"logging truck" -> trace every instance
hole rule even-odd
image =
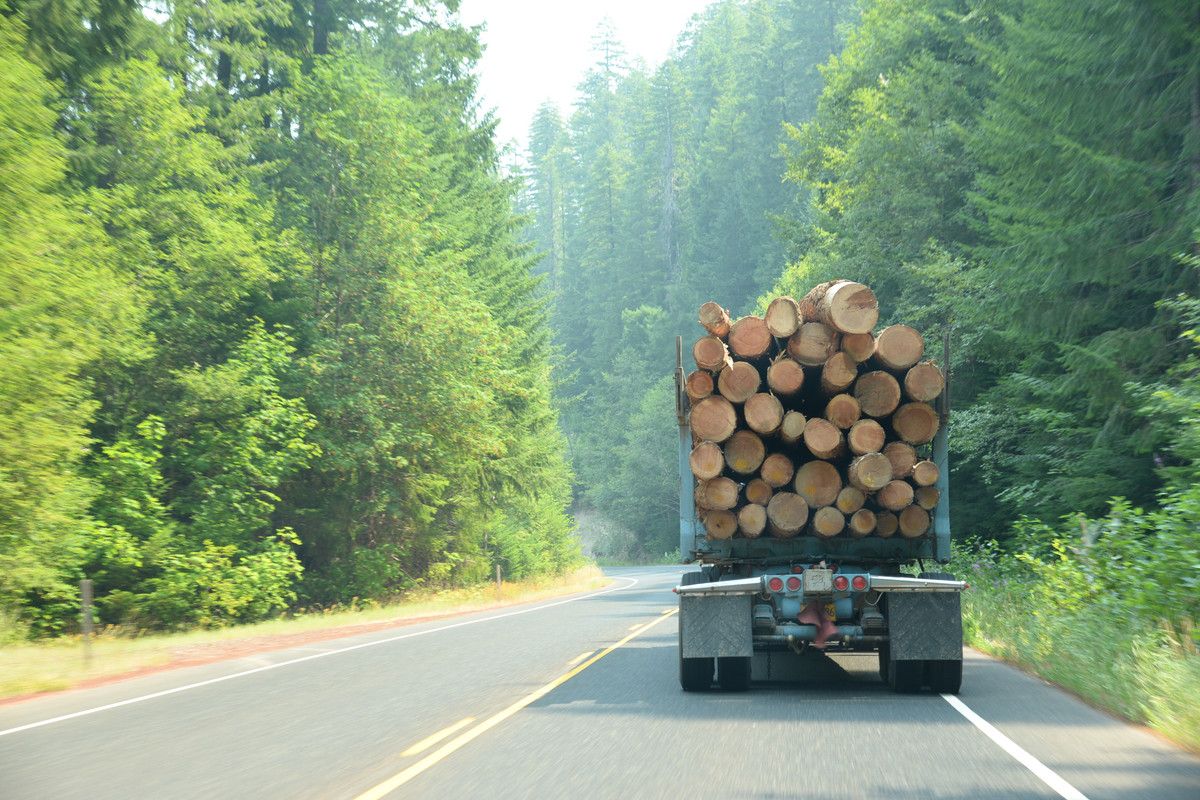
[[[898,324],[874,333],[879,304],[870,288],[847,280],[817,286],[800,300],[776,297],[763,316],[732,320],[716,302],[700,307],[700,322],[707,332],[691,348],[698,369],[685,373],[682,336],[676,339],[676,410],[679,428],[681,558],[698,569],[684,573],[679,587],[679,680],[684,691],[748,689],[752,680],[801,678],[806,650],[877,655],[880,677],[898,692],[958,693],[962,674],[961,581],[926,566],[950,562],[947,447],[948,383],[944,367],[924,359],[925,340],[915,329]]]

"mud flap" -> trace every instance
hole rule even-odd
[[[962,660],[961,598],[958,592],[889,592],[887,598],[890,659],[894,661],[927,660]]]
[[[751,657],[753,653],[751,608],[753,599],[751,595],[707,596],[701,595],[681,595],[680,600],[680,628],[684,633],[681,643],[681,658],[733,657]]]

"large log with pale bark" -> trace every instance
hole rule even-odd
[[[864,285],[849,281],[839,280],[817,285],[800,300],[799,307],[805,319],[821,322],[840,332],[854,334],[862,334],[872,331],[879,317],[878,301],[873,291]]]

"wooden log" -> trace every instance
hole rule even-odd
[[[910,368],[905,374],[903,382],[904,395],[912,401],[932,403],[941,395],[945,387],[945,381],[944,376],[940,368],[932,362],[921,362]]]
[[[806,524],[809,514],[809,509],[804,499],[791,492],[778,492],[771,499],[767,507],[768,529],[773,535],[783,538],[789,538],[795,536]]]
[[[719,373],[717,383],[720,394],[732,403],[740,405],[757,393],[761,385],[761,378],[757,369],[750,363],[743,361],[737,361]]]
[[[843,486],[842,477],[836,467],[826,461],[809,461],[797,468],[793,482],[796,493],[812,508],[834,505]]]
[[[750,360],[755,360],[767,357],[773,343],[773,339],[765,321],[761,317],[753,316],[746,316],[740,318],[733,323],[728,334],[728,343],[729,349],[735,358]]]
[[[696,505],[704,509],[717,510],[726,510],[734,508],[737,504],[740,488],[737,482],[727,477],[720,477],[700,482],[696,490]]]
[[[774,395],[767,393],[757,393],[746,400],[743,409],[743,413],[747,426],[760,435],[767,436],[774,435],[780,428],[784,418],[784,410],[782,404]]]
[[[709,480],[720,476],[725,467],[724,455],[720,446],[712,441],[702,441],[691,450],[689,457],[689,465],[692,473],[698,480]]]
[[[746,430],[737,430],[723,446],[725,464],[730,470],[738,475],[747,476],[756,473],[762,464],[766,456],[766,448],[761,437],[752,431]]]
[[[895,512],[899,512],[913,503],[914,497],[914,488],[905,480],[892,480],[875,494],[875,501],[883,508]]]
[[[839,492],[834,504],[843,514],[852,514],[864,507],[866,496],[862,491],[852,486],[845,486]]]
[[[731,326],[731,322],[728,312],[715,302],[707,302],[701,305],[699,312],[699,321],[709,334],[714,335],[723,340],[727,337]]]
[[[940,492],[935,486],[920,486],[915,491],[915,504],[927,510],[931,510],[935,508],[940,499]]]
[[[901,395],[899,383],[892,375],[885,371],[878,370],[864,373],[860,375],[854,385],[854,396],[859,402],[863,415],[878,419],[892,414],[899,406]]]
[[[804,366],[813,367],[822,366],[839,348],[840,334],[828,326],[818,322],[805,322],[788,340],[788,353],[791,358]]]
[[[876,512],[876,524],[874,535],[883,538],[889,538],[897,531],[899,526],[898,517],[890,511],[885,511]]]
[[[881,452],[886,440],[886,435],[882,426],[873,419],[859,419],[850,428],[846,435],[848,447],[853,455],[863,455],[869,453]]]
[[[782,352],[769,366],[767,372],[767,383],[773,393],[781,397],[791,397],[800,392],[804,384],[804,377],[803,367]]]
[[[875,336],[870,332],[855,334],[843,334],[840,345],[841,351],[847,354],[857,363],[862,363],[868,360],[874,355],[875,345]]]
[[[758,538],[766,528],[767,517],[765,507],[757,504],[747,504],[737,512],[738,528],[746,538]]]
[[[907,325],[893,325],[885,328],[876,336],[874,358],[877,363],[885,369],[895,372],[907,370],[917,363],[924,356],[924,340],[919,332]]]
[[[804,415],[797,411],[789,411],[785,413],[778,435],[784,443],[791,445],[801,440],[807,421]]]
[[[940,475],[940,470],[936,463],[931,460],[926,459],[917,462],[914,466],[912,472],[912,480],[919,487],[923,487],[932,486],[936,484]]]
[[[841,430],[848,430],[861,418],[861,409],[857,400],[851,394],[839,394],[832,397],[825,406],[824,418]]]
[[[855,538],[862,538],[870,534],[875,531],[877,524],[877,518],[875,513],[869,509],[862,508],[852,513],[847,526],[850,534]]]
[[[856,457],[847,468],[847,477],[851,485],[865,493],[873,493],[887,486],[892,480],[892,471],[890,461],[882,453],[872,453]]]
[[[928,531],[931,519],[928,511],[920,506],[913,504],[900,511],[898,516],[899,524],[899,530],[902,536],[910,539],[920,537]]]
[[[705,516],[704,523],[706,530],[706,538],[712,540],[726,540],[731,538],[738,527],[738,519],[736,514],[729,510],[712,510]]]
[[[787,296],[773,298],[764,315],[765,322],[772,336],[782,339],[789,338],[804,321],[798,303],[792,298]]]
[[[761,479],[772,488],[777,489],[787,485],[794,477],[795,467],[791,458],[781,453],[773,453],[765,457],[759,472]]]
[[[817,285],[800,300],[799,307],[805,319],[819,321],[841,332],[857,334],[870,332],[878,321],[879,311],[877,299],[872,290],[865,285],[845,280],[839,280]]]
[[[827,420],[820,418],[812,418],[806,423],[802,437],[805,445],[813,456],[819,459],[833,460],[841,457],[845,451],[845,437],[841,430]]]
[[[685,392],[693,404],[711,395],[715,387],[712,373],[705,370],[696,370],[688,375],[685,382]]]
[[[693,358],[699,368],[716,374],[733,364],[733,360],[724,341],[714,335],[708,335],[695,341],[692,351]]]
[[[813,534],[822,538],[831,538],[841,533],[845,529],[846,518],[838,509],[832,506],[826,506],[813,511],[810,527]]]
[[[905,404],[897,408],[891,419],[891,425],[894,432],[899,439],[913,445],[922,445],[932,441],[939,427],[939,418],[935,410],[929,404],[915,402]]]
[[[892,465],[893,479],[902,479],[910,476],[917,460],[916,450],[910,445],[904,442],[894,441],[884,446],[882,453],[887,456]]]
[[[760,477],[749,480],[746,485],[744,491],[744,495],[747,503],[757,504],[765,507],[769,502],[774,493],[774,488],[764,479]]]
[[[711,395],[692,406],[689,415],[689,426],[695,441],[711,441],[719,444],[729,439],[737,428],[737,414],[733,405],[724,397],[717,395]]]
[[[845,352],[839,351],[830,356],[822,367],[820,386],[822,393],[829,395],[834,395],[844,392],[851,386],[858,375],[857,363]]]

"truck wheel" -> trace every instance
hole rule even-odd
[[[914,693],[920,690],[923,682],[925,662],[920,660],[891,660],[889,666],[889,682],[894,691],[898,693]]]
[[[743,692],[749,689],[751,677],[751,667],[752,661],[751,657],[717,657],[717,680],[722,690],[729,692]]]
[[[682,615],[679,620],[679,669],[680,683],[682,690],[691,692],[707,690],[712,685],[714,674],[714,659],[710,657],[694,658],[683,658],[684,627]],[[702,571],[683,573],[681,582],[684,586],[708,582],[708,576]]]
[[[931,660],[926,662],[926,675],[927,681],[933,691],[940,694],[959,694],[962,678],[962,660]]]
[[[888,644],[884,643],[878,652],[878,670],[881,681],[885,683],[889,683],[890,648]]]

